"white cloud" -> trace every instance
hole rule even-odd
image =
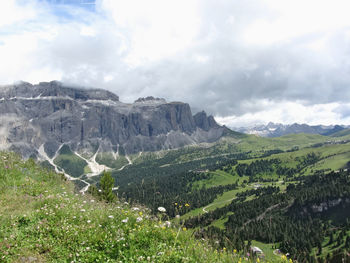
[[[141,96],[150,95],[188,102],[195,108],[202,109],[217,116],[225,123],[248,123],[261,121],[322,123],[339,122],[350,122],[349,118],[333,110],[336,104],[339,108],[350,100],[348,89],[350,82],[350,29],[349,2],[344,0],[312,0],[308,1],[294,0],[255,0],[243,1],[221,0],[217,1],[201,0],[154,0],[144,1],[96,0],[96,13],[75,5],[58,6],[35,0],[22,1],[8,0],[0,10],[0,76],[0,84],[6,84],[21,80],[35,82],[57,79],[70,83],[109,89],[117,93],[123,101],[131,101]]]
[[[244,37],[247,42],[259,45],[264,44],[271,44],[283,41],[288,41],[294,38],[310,34],[330,31],[349,26],[350,25],[350,21],[347,10],[350,8],[350,2],[345,0],[337,0],[333,1],[321,0],[310,0],[306,1],[300,0],[288,0],[284,1],[276,0],[266,0],[266,8],[270,9],[272,13],[272,16],[266,17],[257,20],[247,27]]]
[[[92,37],[96,36],[96,32],[94,28],[90,26],[89,27],[87,26],[82,26],[80,32],[81,35],[84,36],[88,36]]]
[[[2,40],[3,43],[0,47],[0,55],[2,62],[0,65],[0,76],[2,84],[11,83],[22,78],[21,77],[27,80],[36,82],[38,79],[45,80],[52,79],[52,77],[62,77],[52,73],[49,64],[46,68],[44,64],[45,59],[41,56],[39,41],[40,43],[40,34],[30,33],[23,33],[21,34],[9,36]]]
[[[33,6],[34,2],[32,1],[28,1],[29,3],[25,5],[21,5],[15,0],[7,0],[1,2],[0,15],[0,27],[13,24],[17,22],[20,22],[24,20],[34,19],[36,16],[37,12]]]
[[[160,59],[173,55],[189,46],[196,36],[199,28],[199,23],[197,1],[191,0],[166,1],[162,0],[158,0],[140,1],[136,0],[124,1],[107,0],[102,2],[102,8],[111,15],[114,21],[117,26],[126,30],[126,34],[130,41],[130,52],[125,61],[132,66],[137,66],[141,64]]]
[[[343,111],[339,110],[340,104],[338,103],[318,104],[310,105],[303,105],[303,102],[299,101],[295,102],[286,101],[280,102],[269,101],[263,100],[265,101],[255,101],[256,104],[262,105],[262,109],[260,111],[253,113],[246,113],[240,116],[224,116],[226,117],[216,116],[216,120],[220,123],[229,127],[236,127],[253,126],[259,124],[266,124],[269,122],[290,124],[297,123],[306,123],[312,125],[316,125],[321,124],[326,125],[345,124],[350,122],[350,116],[343,116]],[[350,104],[347,104],[347,109],[350,108]]]

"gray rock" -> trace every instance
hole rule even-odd
[[[128,104],[120,102],[118,96],[108,91],[97,89],[86,89],[66,86],[59,82],[44,82],[34,85],[24,82],[9,86],[0,87],[0,146],[4,149],[12,149],[18,151],[26,157],[36,153],[41,145],[51,159],[61,144],[68,144],[74,150],[90,153],[101,147],[106,151],[122,149],[128,153],[136,153],[142,151],[154,151],[180,147],[185,145],[218,140],[225,132],[227,128],[219,126],[212,116],[207,116],[205,112],[201,112],[193,116],[188,104],[180,102],[172,102],[168,103],[163,99],[150,97],[138,99],[134,104]]]

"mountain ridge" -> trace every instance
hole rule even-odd
[[[150,97],[140,98],[131,104],[121,102],[116,94],[106,90],[98,89],[89,89],[68,86],[57,81],[41,82],[35,85],[25,82],[0,87],[0,109],[1,117],[0,132],[2,136],[0,143],[2,149],[14,150],[21,153],[25,157],[38,154],[39,147],[43,144],[46,153],[52,157],[62,144],[67,144],[74,150],[92,153],[98,144],[100,151],[112,152],[123,152],[130,154],[145,151],[153,151],[176,148],[187,145],[205,142],[213,142],[219,139],[229,130],[225,127],[218,125],[212,116],[208,116],[204,111],[193,115],[190,107],[187,103],[179,102],[167,102],[163,99]]]
[[[254,134],[263,137],[278,137],[290,134],[306,133],[309,134],[317,134],[326,136],[330,136],[335,133],[339,132],[349,127],[345,125],[309,125],[304,123],[302,124],[297,123],[289,124],[285,124],[269,122],[267,125],[257,125],[250,127],[246,127],[232,128],[237,131],[248,134]]]

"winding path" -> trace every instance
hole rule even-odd
[[[126,166],[132,165],[132,162],[130,158],[126,155],[125,156],[126,160],[127,158],[128,164],[126,164],[119,169],[117,170],[119,171],[123,170]]]
[[[203,212],[207,213],[209,212],[205,209],[207,209],[212,206],[215,205],[224,203],[229,202],[237,198],[238,197],[233,197],[235,198],[231,198],[223,201],[212,203],[206,206],[202,209],[203,211]]]

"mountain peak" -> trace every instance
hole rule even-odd
[[[8,99],[13,98],[19,99],[22,98],[38,98],[36,99],[52,97],[53,98],[66,98],[76,100],[81,100],[85,101],[90,100],[110,100],[115,102],[119,101],[119,97],[113,93],[106,90],[100,89],[92,89],[75,86],[70,86],[59,81],[41,82],[38,84],[34,85],[30,83],[21,81],[12,85],[7,86],[0,90],[0,98]]]
[[[304,123],[302,124],[295,123],[291,124],[286,124],[274,123],[270,122],[266,125],[258,125],[253,127],[245,128],[246,127],[239,128],[236,130],[244,133],[253,134],[264,137],[277,137],[285,135],[290,134],[306,133],[311,134],[330,135],[346,128],[346,126],[336,125],[335,126],[331,125],[328,126],[324,125],[309,125]]]
[[[168,103],[163,99],[150,96],[136,100],[134,104],[128,104],[119,101],[119,97],[110,91],[99,89],[90,89],[78,87],[73,87],[57,81],[41,82],[35,85],[23,82],[0,89],[0,113],[4,121],[0,124],[7,132],[3,135],[5,144],[3,148],[20,151],[23,156],[37,155],[40,147],[44,146],[45,151],[50,157],[64,144],[68,144],[71,149],[75,151],[91,152],[95,150],[96,145],[100,145],[101,149],[108,152],[116,148],[128,154],[144,151],[153,151],[176,148],[186,145],[204,142],[213,142],[224,136],[225,128],[217,124],[212,116],[207,116],[204,111],[193,116],[190,107],[187,103],[177,102]]]
[[[149,97],[141,97],[134,101],[136,102],[133,103],[153,103],[157,104],[162,103],[166,103],[166,100],[162,98],[156,98],[152,96],[147,96]]]

